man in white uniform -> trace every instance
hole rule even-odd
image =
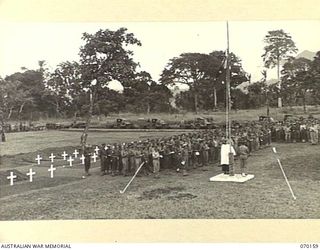
[[[230,164],[229,159],[229,153],[232,153],[234,157],[236,154],[236,153],[232,145],[231,144],[227,144],[226,140],[223,140],[222,142],[223,144],[221,146],[221,163],[220,163],[222,167],[222,172],[223,170],[224,174],[229,174],[229,168]]]

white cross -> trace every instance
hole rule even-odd
[[[96,146],[95,150],[94,150],[96,155],[98,155],[99,150],[100,150],[98,146]]]
[[[51,153],[50,157],[49,155],[49,158],[53,164],[54,161],[54,158],[57,157],[52,154],[54,153]]]
[[[61,155],[63,158],[63,160],[66,160],[66,156],[68,156],[68,154],[64,151],[62,155]]]
[[[7,177],[7,179],[10,179],[10,183],[11,187],[13,184],[13,180],[18,177],[15,175],[13,175],[13,172],[10,172],[10,176]]]
[[[74,152],[75,153],[73,153],[76,159],[78,157],[79,153],[76,148]]]
[[[34,159],[36,160],[38,165],[40,165],[40,160],[41,162],[42,158],[40,155],[37,155],[37,158]]]
[[[30,168],[28,173],[25,175],[29,176],[29,182],[32,182],[33,180],[33,175],[37,174],[35,173],[37,172],[33,172],[32,169],[33,168]]]
[[[81,158],[80,156],[81,164],[85,164],[85,156],[82,154]]]
[[[53,171],[57,170],[56,169],[56,167],[55,169],[51,163],[50,169],[49,167],[48,171],[50,172],[50,178],[53,178]]]
[[[69,166],[72,167],[72,162],[75,160],[71,157],[73,156],[69,156],[69,159],[67,161],[69,162]]]
[[[96,160],[98,156],[97,156],[95,152],[92,157],[93,158],[93,162],[96,162]]]

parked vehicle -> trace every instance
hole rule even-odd
[[[116,122],[113,127],[113,128],[130,129],[134,127],[132,123],[128,120],[124,118],[119,118],[115,120],[117,121]]]

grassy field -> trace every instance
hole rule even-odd
[[[92,176],[82,180],[83,169],[78,160],[73,167],[62,167],[63,161],[59,158],[55,163],[56,169],[54,179],[50,178],[47,169],[49,165],[48,157],[50,153],[59,154],[65,150],[70,153],[79,142],[79,132],[69,132],[47,131],[10,134],[6,143],[1,145],[2,160],[0,166],[0,220],[84,219],[183,218],[209,218],[220,219],[243,218],[289,218],[320,219],[319,203],[320,197],[319,189],[320,179],[319,165],[320,157],[319,153],[320,146],[312,146],[308,144],[276,144],[277,149],[288,178],[297,197],[296,202],[292,199],[290,193],[270,147],[262,149],[252,155],[249,159],[249,172],[255,175],[254,179],[244,183],[218,183],[209,182],[210,177],[221,172],[217,165],[210,165],[207,170],[197,169],[191,170],[189,176],[185,177],[172,170],[161,171],[160,179],[155,179],[151,176],[144,176],[135,179],[124,195],[118,191],[123,189],[131,177],[113,176],[99,176],[99,162],[92,164]],[[157,133],[140,132],[136,133],[101,133],[91,133],[88,141],[92,144],[104,142],[125,141],[149,137],[169,135],[169,132]],[[4,173],[13,169],[22,173],[27,173],[31,166],[37,173],[32,184],[26,180],[16,182],[14,186],[9,185]],[[36,166],[34,160],[37,152],[47,159],[40,166]]]

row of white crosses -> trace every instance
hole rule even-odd
[[[33,182],[33,175],[37,174],[36,173],[35,171],[34,173],[32,168],[30,168],[28,173],[25,174],[28,176],[29,176],[29,182]],[[10,180],[10,185],[12,186],[14,182],[14,179],[18,178],[16,177],[18,176],[13,174],[15,173],[11,172],[10,171],[10,176],[9,176],[6,178]],[[53,173],[56,169],[56,167],[55,169],[51,163],[49,170],[48,168],[48,170],[50,173],[50,178],[53,178],[54,177]]]
[[[9,176],[6,178],[10,180],[10,185],[12,186],[14,182],[14,179],[18,178],[16,177],[18,176],[13,174],[15,173],[11,172],[10,171],[10,176]],[[28,173],[25,174],[28,176],[29,176],[29,182],[32,182],[33,180],[33,175],[37,174],[35,173],[37,172],[33,172],[32,168],[30,168]],[[53,173],[52,175],[51,173],[52,177],[50,178],[53,178]],[[51,166],[53,167],[52,164]]]
[[[74,159],[78,158],[79,153],[76,148],[74,152],[75,153],[71,153],[75,156],[74,157],[73,159],[71,154],[67,160],[67,158],[68,154],[64,151],[62,155],[64,161],[68,161],[70,166],[71,167],[72,167]],[[92,155],[93,162],[96,162],[98,157],[98,153],[100,149],[99,149],[97,145],[94,151],[96,152]],[[41,161],[43,158],[39,155],[37,155],[37,156],[35,159],[38,165],[40,165]],[[53,163],[56,156],[51,153],[51,154],[49,157],[49,158],[51,161],[51,163]],[[82,164],[84,164],[85,158],[86,157],[82,154],[80,158]]]
[[[67,158],[68,154],[64,151],[62,155],[64,161],[68,161],[69,162],[69,166],[72,167],[73,163],[73,161],[77,158],[80,153],[79,153],[76,148],[75,150],[72,154],[74,155],[74,158],[73,159],[71,154],[68,159]],[[97,145],[94,151],[96,152],[91,156],[92,158],[94,163],[97,161],[98,155],[100,149],[99,149]],[[12,186],[14,182],[14,178],[15,179],[18,177],[12,172],[10,172],[10,176],[7,177],[8,180],[10,180],[10,185]],[[33,175],[37,174],[35,173],[37,172],[33,172],[32,168],[30,168],[28,173],[25,175],[29,176],[29,182],[32,182],[33,180]],[[51,163],[49,170],[48,168],[48,172],[50,172],[50,178],[53,178],[54,176],[54,171],[57,169],[53,167],[53,164],[52,165]],[[43,158],[39,155],[37,155],[37,156],[35,159],[38,165],[40,165],[41,161]],[[85,155],[84,157],[83,153],[79,159],[81,160],[81,164],[85,164]],[[50,160],[52,164],[56,156],[51,153],[51,155],[49,157]],[[61,167],[65,167],[64,165]]]

